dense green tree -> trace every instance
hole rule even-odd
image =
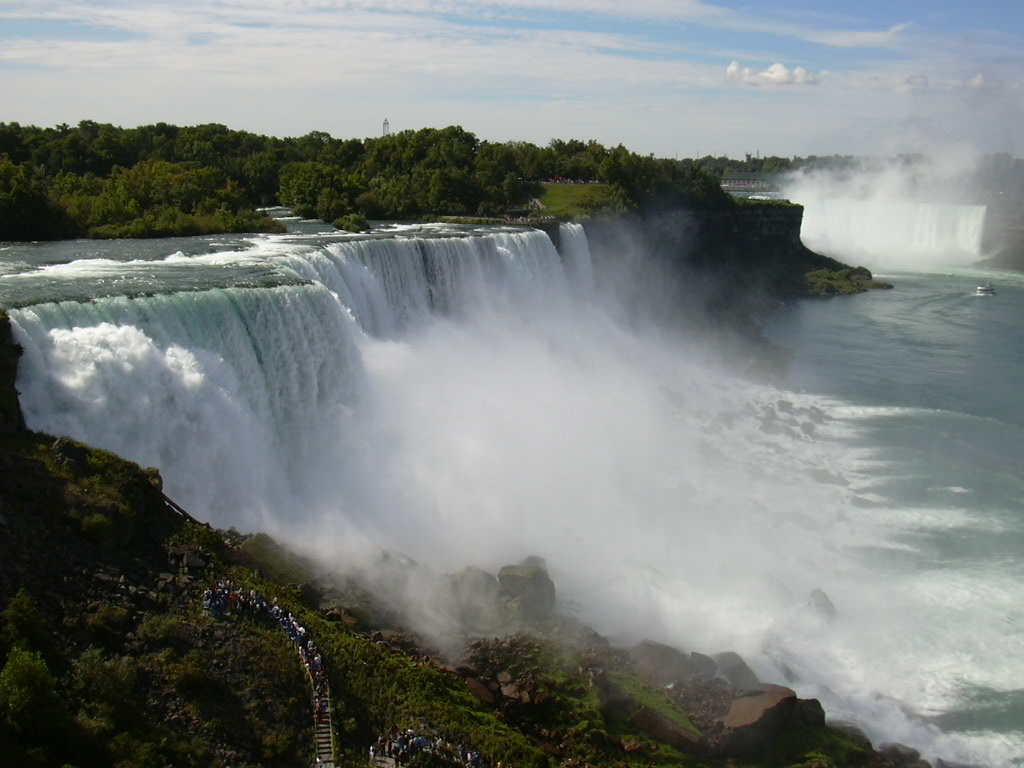
[[[39,653],[16,648],[10,652],[0,675],[0,715],[6,730],[12,731],[27,741],[45,743],[60,731],[67,718],[57,686],[57,682]]]
[[[63,209],[53,203],[50,198],[47,179],[41,169],[28,163],[16,164],[4,158],[0,158],[0,240],[20,240],[47,239],[65,236],[71,233],[72,227]]]
[[[356,198],[367,187],[361,178],[336,166],[316,161],[292,163],[284,167],[280,174],[280,190],[279,197],[282,203],[305,215],[314,215],[326,221],[331,221],[356,210]]]

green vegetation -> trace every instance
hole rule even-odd
[[[333,222],[333,226],[337,229],[356,233],[366,231],[370,229],[370,225],[367,219],[360,214],[351,214],[338,218]]]
[[[292,140],[260,136],[214,124],[186,127],[158,124],[129,129],[84,120],[74,127],[41,128],[0,122],[0,240],[52,239],[66,237],[144,237],[227,232],[280,230],[281,224],[255,211],[257,207],[281,203],[300,215],[340,223],[339,228],[355,231],[366,218],[410,219],[445,216],[503,219],[531,212],[531,202],[545,193],[540,183],[554,180],[605,185],[572,201],[554,200],[551,215],[573,217],[606,210],[626,210],[643,206],[684,204],[694,207],[727,207],[733,203],[713,178],[692,162],[638,156],[620,145],[610,149],[594,141],[553,140],[545,148],[522,142],[485,142],[458,126],[405,131],[377,138],[339,140],[319,131]]]
[[[595,212],[672,207],[729,208],[734,202],[718,185],[725,174],[826,170],[844,175],[896,162],[910,169],[923,158],[911,155],[873,161],[849,156],[669,159],[638,155],[622,146],[607,147],[595,141],[553,139],[543,148],[526,142],[485,142],[458,126],[403,131],[383,137],[339,139],[317,130],[299,138],[272,138],[213,124],[182,127],[161,123],[128,129],[82,120],[78,125],[47,128],[0,122],[0,240],[55,239],[65,237],[135,237],[271,230],[281,226],[255,209],[283,203],[301,215],[331,222],[356,215],[372,219],[410,219],[445,216],[504,219],[530,214],[532,201],[545,196],[552,216],[587,217]],[[1014,196],[1024,191],[1024,160],[995,155],[983,159],[970,186]],[[540,184],[555,181],[567,188],[599,181],[603,190],[545,190]]]
[[[805,281],[809,295],[819,297],[854,294],[875,288],[892,288],[891,284],[873,280],[871,272],[864,267],[858,267],[838,270],[821,269],[805,274]]]
[[[540,200],[544,213],[561,219],[580,220],[596,214],[615,211],[623,209],[623,203],[616,195],[612,187],[602,184],[547,183],[543,185],[543,194]]]

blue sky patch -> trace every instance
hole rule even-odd
[[[123,42],[140,39],[140,36],[121,29],[106,27],[96,27],[68,20],[18,19],[2,19],[0,23],[0,40],[15,40],[24,39],[46,41],[111,42]]]

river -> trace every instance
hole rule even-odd
[[[877,593],[851,596],[867,625],[847,628],[855,639],[844,645],[843,655],[850,674],[888,688],[895,701],[879,699],[877,716],[884,721],[889,705],[915,713],[907,722],[906,741],[916,729],[980,765],[1021,764],[1024,714],[1024,560],[1024,341],[1024,275],[963,268],[881,275],[896,287],[841,301],[795,303],[777,312],[767,329],[770,338],[794,351],[788,381],[794,389],[835,399],[837,415],[856,427],[848,443],[862,453],[868,502],[861,511],[885,532],[883,543],[863,548],[859,557],[877,580]],[[994,296],[976,296],[976,286],[992,280],[997,287]]]

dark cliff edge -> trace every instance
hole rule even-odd
[[[781,204],[738,204],[722,209],[698,210],[660,210],[595,218],[584,222],[592,257],[601,274],[607,275],[609,289],[621,293],[624,301],[660,322],[684,326],[690,333],[706,336],[727,352],[745,357],[766,355],[770,347],[759,331],[765,320],[783,301],[858,292],[888,285],[874,282],[869,271],[811,251],[799,240],[803,209],[800,205]]]
[[[26,428],[15,384],[16,382],[18,359],[23,351],[14,342],[11,328],[7,314],[0,310],[0,436],[17,432]]]

